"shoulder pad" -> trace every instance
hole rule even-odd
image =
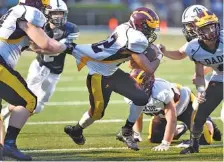
[[[127,32],[128,44],[128,50],[132,51],[136,53],[141,54],[147,49],[148,45],[148,41],[144,34],[139,31],[136,30],[132,28],[129,28]]]
[[[192,40],[191,41],[186,43],[183,47],[183,49],[185,53],[190,59],[194,61],[194,58],[193,57],[195,53],[199,50],[200,46],[199,41],[198,43],[198,38],[196,38]]]
[[[24,6],[26,10],[24,16],[25,20],[30,23],[38,27],[41,27],[42,28],[46,22],[46,18],[43,13],[39,10],[33,7],[28,6]]]
[[[157,99],[158,100],[159,100],[166,104],[170,102],[173,99],[174,95],[174,94],[171,89],[172,87],[171,83],[170,83],[165,80],[158,78],[156,78],[153,86],[152,93],[152,97]]]
[[[66,22],[68,23],[65,23],[64,28],[65,32],[65,36],[66,38],[69,34],[74,33],[79,33],[79,29],[78,29],[77,25],[70,22]]]

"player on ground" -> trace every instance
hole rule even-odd
[[[220,29],[219,21],[215,14],[208,11],[203,11],[198,13],[194,22],[195,28],[198,38],[194,39],[186,44],[177,51],[166,51],[165,47],[161,45],[161,49],[167,57],[172,58],[177,60],[185,58],[187,56],[193,61],[195,62],[195,67],[196,77],[195,82],[198,93],[197,92],[197,97],[199,104],[198,111],[194,120],[191,136],[191,146],[181,151],[181,154],[192,153],[199,152],[199,141],[204,124],[207,118],[220,103],[223,99],[223,37],[223,30]],[[204,70],[204,66],[208,66],[213,68],[213,73],[211,77],[210,82],[207,89],[205,89]]]
[[[105,40],[98,43],[87,45],[76,45],[74,49],[73,54],[77,61],[77,65],[79,70],[86,65],[89,69],[89,73],[87,79],[87,85],[89,92],[89,98],[91,107],[83,116],[76,126],[69,125],[65,127],[64,131],[71,137],[76,144],[82,145],[85,143],[85,139],[83,135],[83,129],[94,123],[94,121],[102,118],[113,91],[122,95],[134,101],[130,108],[130,113],[125,125],[122,127],[121,132],[122,141],[125,142],[128,147],[134,150],[139,150],[137,144],[133,138],[133,132],[132,128],[134,124],[147,102],[148,97],[147,97],[146,93],[137,86],[135,81],[131,78],[129,74],[122,71],[118,66],[131,58],[132,58],[139,64],[140,68],[144,70],[148,75],[152,75],[159,65],[162,56],[161,52],[154,62],[149,62],[144,53],[148,47],[156,38],[155,30],[159,28],[159,18],[155,12],[150,9],[142,7],[136,10],[131,14],[130,21],[122,24],[117,27],[108,39]]]
[[[40,10],[48,6],[49,3],[48,0],[21,0],[18,5],[9,9],[7,13],[1,17],[0,22],[0,72],[0,87],[1,91],[0,93],[0,97],[9,103],[16,106],[13,110],[9,122],[9,127],[8,127],[4,142],[4,156],[8,156],[14,158],[18,160],[29,160],[33,159],[28,155],[24,155],[18,148],[17,150],[16,141],[17,137],[21,129],[25,123],[28,118],[35,109],[37,102],[36,96],[29,90],[25,81],[22,77],[14,68],[17,63],[22,51],[29,47],[31,41],[36,44],[38,51],[43,52],[47,54],[60,53],[67,49],[66,45],[59,42],[48,37],[45,32],[41,29],[46,22],[46,18]]]
[[[60,78],[60,74],[61,74],[63,70],[66,53],[62,53],[57,56],[37,55],[36,59],[31,63],[28,74],[27,79],[27,84],[29,89],[36,95],[38,100],[36,108],[34,113],[38,113],[43,110],[46,102],[48,102],[50,98],[54,92],[57,84]],[[67,18],[68,12],[67,6],[64,1],[60,0],[50,0],[49,7],[44,10],[45,15],[48,19],[48,23],[44,27],[45,32],[52,38],[61,42],[65,42],[67,37],[73,35],[73,36],[78,35],[79,31],[76,25],[70,22],[67,22]],[[5,128],[8,124],[9,114],[9,109],[3,109]],[[11,110],[14,106],[9,106]]]
[[[180,84],[173,83],[169,83],[168,81],[158,78],[156,78],[153,84],[149,85],[151,89],[151,95],[149,99],[147,106],[143,111],[146,115],[152,115],[154,116],[149,126],[149,134],[148,138],[150,142],[155,143],[163,143],[153,149],[156,151],[167,151],[172,140],[170,141],[164,142],[165,139],[169,139],[172,135],[174,133],[173,139],[178,139],[184,133],[189,129],[190,129],[193,118],[197,110],[197,107],[194,107],[195,96],[188,87],[181,86]],[[167,107],[165,103],[168,98],[173,101],[176,112],[177,117],[176,117],[178,121],[182,121],[186,128],[182,132],[178,132],[180,128],[176,126],[174,122],[175,127],[175,133],[169,130],[165,125],[172,123],[172,116],[167,116],[164,112]],[[211,119],[207,119],[206,124],[204,124],[203,135],[200,140],[200,144],[211,144],[212,140],[214,137],[214,132],[212,123],[213,121]],[[130,74],[135,78],[139,85],[146,88],[146,81],[145,77],[146,77],[145,73],[139,69],[133,69]],[[142,126],[142,118],[138,118],[138,124]],[[130,105],[131,101],[126,100]],[[135,126],[134,129],[135,132]]]

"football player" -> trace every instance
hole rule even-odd
[[[69,125],[64,128],[64,130],[73,140],[77,144],[82,145],[85,143],[85,139],[83,135],[83,129],[94,123],[94,121],[102,118],[104,114],[112,93],[113,91],[122,95],[132,100],[134,102],[130,107],[130,113],[125,125],[122,128],[120,132],[121,140],[130,148],[134,150],[140,150],[133,138],[133,132],[132,128],[134,124],[147,102],[148,98],[146,94],[128,74],[119,69],[119,65],[131,58],[133,58],[137,63],[148,75],[152,75],[159,65],[160,61],[162,58],[162,53],[158,53],[157,59],[153,62],[149,62],[144,53],[148,47],[156,38],[155,30],[159,29],[159,18],[155,12],[147,8],[143,7],[137,9],[131,14],[129,22],[119,25],[107,39],[98,43],[86,45],[77,45],[74,47],[73,54],[76,60],[79,71],[86,65],[89,69],[89,73],[87,77],[87,86],[89,91],[90,109],[84,114],[79,122],[74,126]]]
[[[66,45],[48,37],[42,28],[46,22],[46,19],[44,15],[40,10],[41,10],[49,5],[48,0],[21,0],[17,6],[10,8],[6,14],[1,17],[0,22],[0,72],[1,70],[0,77],[0,97],[9,103],[16,106],[13,110],[10,117],[9,124],[5,138],[4,143],[4,156],[8,156],[14,158],[18,160],[32,160],[31,156],[25,155],[17,148],[16,144],[16,140],[19,133],[21,129],[31,114],[35,109],[37,102],[36,96],[34,94],[27,86],[26,82],[18,72],[13,69],[17,63],[22,51],[29,47],[31,41],[38,47],[37,50],[46,54],[56,54],[61,53],[67,49],[68,49]]]
[[[168,81],[158,78],[151,80],[152,84],[147,84],[147,77],[144,72],[139,69],[133,69],[130,74],[131,76],[135,78],[139,85],[150,92],[149,101],[146,107],[143,111],[146,115],[152,115],[154,116],[149,126],[149,134],[148,138],[150,142],[155,143],[162,143],[153,149],[156,151],[167,151],[173,139],[177,139],[187,131],[187,129],[190,129],[192,120],[197,110],[193,103],[195,102],[195,96],[188,87],[181,86],[180,84],[173,83],[169,83]],[[200,140],[200,144],[211,144],[214,133],[212,123],[213,121],[209,118],[204,126],[203,135]],[[170,115],[167,114],[168,110],[165,110],[173,108],[168,106],[170,100],[172,102],[176,112],[176,116]],[[182,121],[183,123],[177,127],[174,121],[174,117],[176,117],[178,121]],[[180,126],[187,126],[183,131],[179,132]],[[138,118],[138,125],[142,125],[142,118]],[[172,125],[175,127],[174,132],[170,130],[171,126],[168,125]],[[125,99],[130,105],[131,101]],[[134,132],[136,129],[134,126]]]
[[[181,154],[194,153],[199,152],[199,141],[204,124],[207,118],[220,103],[223,99],[223,37],[223,30],[220,29],[219,21],[215,14],[208,11],[198,12],[194,21],[195,29],[198,38],[196,38],[187,43],[177,51],[166,51],[165,47],[161,45],[161,49],[165,54],[169,58],[178,60],[186,57],[187,56],[193,61],[195,62],[195,69],[196,77],[195,82],[197,90],[197,99],[199,103],[198,111],[196,115],[192,129],[191,136],[191,146],[185,149],[180,152]],[[213,68],[213,72],[207,89],[205,88],[204,71],[204,66],[207,66]]]
[[[33,113],[38,113],[43,110],[45,103],[49,101],[50,98],[53,94],[55,90],[57,84],[59,80],[64,67],[64,63],[66,54],[65,51],[57,56],[37,55],[36,59],[31,63],[28,74],[27,79],[27,84],[29,89],[36,95],[38,100],[36,108]],[[50,0],[49,7],[44,9],[44,13],[48,20],[48,22],[44,28],[46,33],[51,37],[61,42],[65,42],[68,36],[78,36],[79,31],[76,25],[70,22],[67,22],[67,18],[68,12],[67,6],[64,1],[60,0]],[[9,109],[3,109],[5,129],[7,129],[8,122],[9,116]],[[10,106],[10,112],[13,108],[13,106]]]

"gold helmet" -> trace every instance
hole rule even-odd
[[[201,11],[203,12],[199,12],[196,17],[194,22],[197,34],[198,34],[199,39],[204,40],[208,40],[212,41],[216,40],[219,36],[220,28],[219,21],[216,15],[213,13],[209,11]]]
[[[144,91],[145,89],[146,94],[150,96],[151,94],[151,90],[153,86],[155,80],[154,75],[150,76],[146,75],[146,74],[143,70],[139,69],[134,69],[130,72],[130,76],[132,76],[138,84]]]
[[[49,6],[50,2],[50,0],[19,0],[19,4],[25,5],[37,8],[38,9],[44,8],[48,6]]]

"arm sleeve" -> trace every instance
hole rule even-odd
[[[140,54],[141,54],[147,49],[148,45],[148,41],[146,37],[145,38],[144,34],[139,31],[135,30],[131,28],[127,31],[127,36],[128,40],[127,45],[128,50],[129,50],[135,53]]]

